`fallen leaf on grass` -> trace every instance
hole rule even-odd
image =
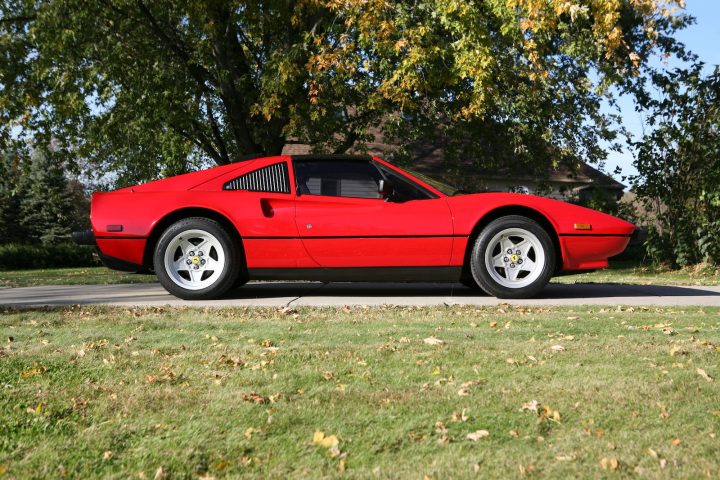
[[[483,438],[487,438],[490,434],[487,430],[477,430],[477,431],[470,433],[466,435],[466,439],[473,441],[477,441]]]
[[[559,411],[553,409],[548,405],[543,405],[543,409],[540,413],[539,418],[540,421],[546,420],[553,421],[559,423],[561,417]]]
[[[709,375],[705,370],[701,368],[697,368],[696,373],[697,371],[697,374],[704,378],[706,381],[711,382],[715,379]]]
[[[331,448],[336,447],[339,443],[338,438],[334,435],[325,436],[324,432],[320,431],[316,431],[313,436],[313,444],[321,446],[327,448]]]
[[[242,400],[248,402],[259,404],[264,404],[269,402],[271,400],[267,397],[265,397],[255,392],[251,392],[248,394],[242,394]]]
[[[662,328],[662,333],[666,335],[675,335],[677,332],[671,327],[664,327],[666,328]]]
[[[603,469],[608,470],[616,470],[618,469],[620,464],[617,458],[611,457],[605,457],[601,459],[600,464]]]
[[[103,453],[103,459],[106,460],[110,460],[113,456],[113,452],[109,450],[108,450]]]
[[[559,461],[573,461],[576,459],[575,455],[569,454],[561,454],[554,457]]]
[[[683,355],[688,354],[688,350],[678,345],[672,347],[670,351],[670,356]]]
[[[674,446],[678,446],[683,442],[678,438],[676,438],[672,440],[671,444]]]
[[[564,351],[565,349],[566,348],[559,344],[557,345],[553,345],[550,349],[556,352]]]
[[[433,336],[431,337],[426,338],[422,341],[426,344],[436,346],[440,346],[445,344],[445,342],[444,341]]]
[[[531,401],[524,403],[521,408],[521,411],[528,410],[536,412],[538,411],[539,402],[536,400],[531,400]]]
[[[161,465],[156,471],[154,476],[154,480],[161,480],[167,477],[164,469]]]
[[[35,366],[35,367],[25,370],[21,373],[21,378],[25,379],[28,378],[35,376],[44,374],[47,370],[47,368],[43,366]]]

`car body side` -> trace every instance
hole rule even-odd
[[[326,267],[462,267],[466,264],[473,240],[485,225],[499,216],[517,214],[530,217],[542,225],[554,240],[558,256],[557,271],[569,272],[591,270],[606,267],[608,258],[625,250],[635,227],[630,223],[590,209],[546,198],[513,193],[487,193],[447,196],[420,180],[376,157],[372,159],[425,188],[438,198],[427,200],[415,200],[401,204],[364,199],[303,195],[297,195],[292,158],[287,156],[265,158],[214,168],[111,192],[93,194],[91,215],[93,231],[101,256],[109,267],[127,270],[150,269],[154,245],[162,231],[174,221],[187,216],[207,216],[221,223],[241,243],[247,269],[316,269]],[[224,185],[241,175],[278,162],[287,162],[291,193],[276,193],[223,189]],[[320,222],[298,218],[300,201],[310,218],[322,218]],[[355,222],[352,236],[343,235],[350,227],[350,222]],[[322,252],[323,260],[319,263],[313,249]],[[576,228],[580,224],[591,225],[590,230]]]

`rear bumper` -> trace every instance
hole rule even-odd
[[[84,230],[82,231],[74,231],[71,236],[74,243],[81,245],[89,245],[93,246],[97,245],[96,239],[94,234],[92,230]]]
[[[110,269],[115,270],[126,272],[143,273],[148,273],[149,271],[145,266],[131,262],[126,261],[112,256],[105,255],[98,250],[98,255],[101,261],[106,267]]]

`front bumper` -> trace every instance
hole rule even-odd
[[[636,228],[630,238],[629,245],[640,245],[644,244],[647,238],[648,234],[647,229],[641,228]]]

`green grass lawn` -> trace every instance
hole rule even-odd
[[[0,286],[13,287],[20,287],[46,285],[70,285],[103,284],[146,283],[158,281],[154,275],[142,275],[111,270],[105,267],[87,267],[83,268],[70,268],[27,270],[0,271]]]
[[[121,309],[85,308],[0,313],[0,474],[4,478],[195,478],[224,477],[472,478],[554,477],[559,478],[694,478],[720,475],[720,309],[613,309],[465,308],[302,309],[284,312],[271,309]]]
[[[649,266],[638,266],[622,262],[612,262],[611,268],[585,274],[557,277],[551,280],[555,283],[616,283],[646,285],[720,285],[720,269],[701,268],[670,270]],[[47,285],[116,284],[123,283],[146,283],[158,281],[154,275],[141,275],[114,271],[103,267],[91,267],[89,268],[74,268],[34,270],[0,271],[0,286],[17,287]]]
[[[614,283],[644,285],[678,285],[715,286],[720,285],[720,269],[701,265],[696,267],[673,270],[649,265],[638,265],[626,262],[611,262],[611,268],[600,270],[590,273],[559,277],[553,279],[553,283]]]

